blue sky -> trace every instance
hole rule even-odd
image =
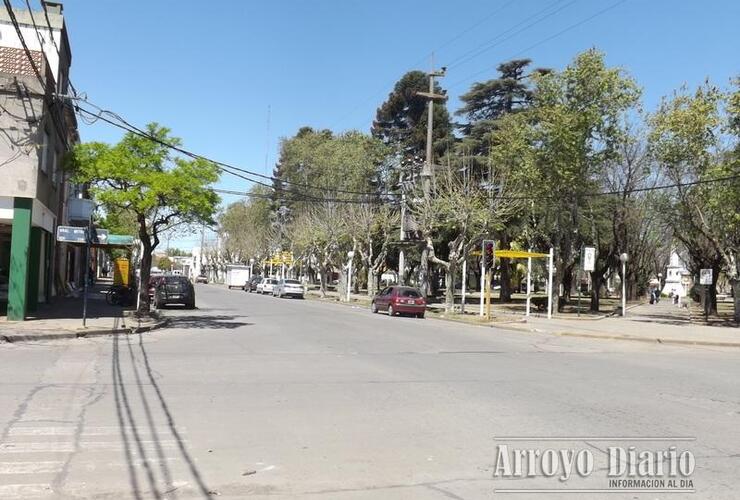
[[[723,86],[739,72],[737,21],[740,17],[740,2],[729,0],[686,1],[654,0],[461,0],[457,1],[403,0],[271,0],[159,1],[65,0],[64,9],[73,51],[72,80],[79,91],[86,92],[92,102],[116,111],[138,126],[154,120],[171,127],[187,148],[207,156],[264,173],[272,170],[280,137],[292,136],[303,125],[341,130],[355,128],[368,131],[375,111],[399,76],[409,69],[429,69],[431,50],[437,65],[451,66],[441,85],[449,89],[451,112],[458,106],[457,96],[467,90],[472,82],[494,78],[496,64],[514,57],[531,57],[535,66],[561,69],[579,52],[594,46],[606,52],[608,64],[626,69],[644,89],[644,108],[653,110],[661,98],[684,84],[695,87],[707,78]],[[101,123],[90,126],[81,124],[82,140],[117,141],[121,132]],[[246,190],[246,181],[224,176],[218,187]],[[488,45],[495,44],[466,62],[451,64],[471,51]],[[172,243],[187,247],[198,244],[197,237],[184,237]],[[612,5],[617,6],[592,19],[587,18]],[[268,105],[271,111],[268,136]]]

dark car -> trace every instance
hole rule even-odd
[[[247,280],[243,288],[245,292],[251,292],[256,291],[257,284],[261,282],[262,280],[262,276],[256,275],[252,277],[248,280]]]
[[[195,309],[195,294],[193,285],[185,276],[164,276],[158,281],[154,295],[154,307],[159,308],[172,304],[183,304],[188,309]]]
[[[149,297],[153,302],[156,289],[158,285],[164,278],[163,276],[160,275],[156,276],[152,276],[149,278],[148,291]]]
[[[390,317],[398,314],[410,314],[420,318],[424,318],[426,306],[426,301],[418,289],[412,287],[400,286],[391,286],[384,289],[372,299],[371,310],[374,314],[380,311],[387,311]]]

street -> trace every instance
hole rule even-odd
[[[409,499],[570,498],[574,495],[535,493],[496,493],[495,488],[516,488],[523,480],[493,477],[497,445],[508,437],[695,437],[695,441],[676,444],[692,451],[697,465],[692,477],[695,493],[604,493],[607,498],[737,498],[740,451],[737,350],[717,348],[671,346],[530,334],[429,319],[393,318],[364,309],[308,300],[277,299],[211,285],[196,285],[197,311],[173,308],[166,313],[173,318],[169,328],[134,335],[0,345],[2,443],[0,447],[0,498],[247,498]],[[594,439],[565,443],[527,443],[526,447],[578,446],[603,455],[605,445]],[[571,478],[569,488],[607,488],[604,478]],[[533,484],[551,489],[564,486],[557,478],[537,478]],[[663,441],[646,443],[651,450],[672,445]]]

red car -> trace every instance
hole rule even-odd
[[[376,313],[379,311],[387,311],[390,317],[398,314],[410,314],[423,319],[426,307],[426,301],[418,289],[412,287],[400,286],[392,286],[384,289],[377,295],[374,298],[371,304],[371,312]]]

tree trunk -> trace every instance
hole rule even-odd
[[[595,312],[599,312],[600,308],[600,291],[603,284],[603,274],[597,271],[595,271],[590,273],[592,283],[590,300],[590,311]]]
[[[429,280],[430,276],[429,273],[430,269],[429,256],[429,249],[425,246],[421,254],[421,259],[419,267],[418,277],[418,281],[417,285],[421,293],[422,297],[426,298],[429,294],[430,289],[429,284]]]
[[[730,280],[734,301],[734,313],[733,318],[736,323],[740,323],[740,278],[735,278]]]
[[[145,222],[140,221],[139,236],[143,247],[143,251],[141,257],[139,287],[139,303],[137,311],[140,314],[148,314],[150,311],[150,299],[148,291],[149,287],[150,272],[152,263],[152,245],[149,235],[146,230]]]
[[[378,273],[374,266],[368,264],[367,269],[367,291],[369,297],[373,297],[376,295],[377,291]]]
[[[328,274],[327,270],[328,266],[323,264],[320,270],[320,289],[322,298],[326,298],[327,292],[327,288]]]
[[[453,254],[450,258],[448,266],[445,267],[446,273],[445,302],[445,313],[451,313],[454,309],[454,299],[455,281],[457,270],[457,257]]]

